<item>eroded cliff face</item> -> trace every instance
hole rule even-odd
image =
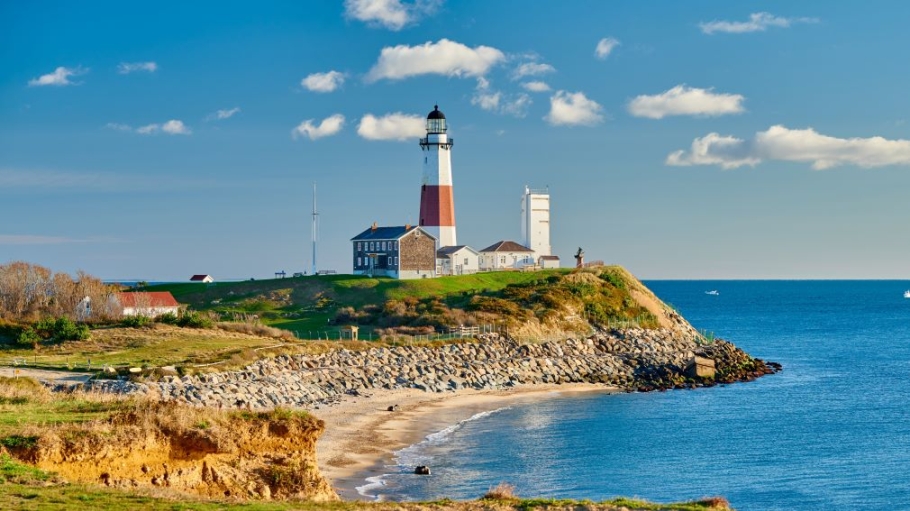
[[[335,492],[319,472],[316,461],[316,442],[324,427],[322,421],[303,414],[281,410],[258,413],[251,412],[207,410],[167,403],[144,402],[132,409],[115,413],[109,420],[52,429],[39,436],[35,445],[11,451],[16,457],[70,480],[124,488],[161,487],[209,497],[221,497],[269,499],[305,499],[317,501],[339,500]]]

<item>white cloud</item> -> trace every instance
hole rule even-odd
[[[235,107],[230,109],[220,109],[213,113],[206,116],[205,120],[209,121],[214,120],[222,120],[230,118],[241,111],[240,107]]]
[[[120,123],[108,122],[105,127],[109,129],[112,129],[117,131],[121,131],[128,132],[132,131],[132,128],[128,125]]]
[[[118,66],[118,74],[127,74],[138,71],[143,71],[153,73],[159,68],[156,63],[151,61],[147,62],[121,63]]]
[[[490,93],[488,92],[479,91],[472,97],[471,102],[472,105],[480,106],[481,109],[489,111],[494,111],[498,110],[501,97],[501,92]]]
[[[515,95],[506,95],[499,91],[494,91],[490,90],[490,82],[483,77],[478,77],[478,81],[475,93],[471,100],[472,104],[478,106],[484,110],[502,114],[512,115],[516,117],[524,117],[527,113],[527,108],[532,102],[531,98],[526,94],[522,93]]]
[[[366,79],[371,82],[381,79],[396,80],[426,74],[435,74],[459,77],[469,76],[473,77],[482,76],[493,66],[503,61],[506,57],[500,50],[486,46],[469,47],[447,39],[442,39],[436,43],[429,42],[418,46],[401,45],[383,48],[377,62],[369,72]]]
[[[190,135],[192,132],[181,120],[169,120],[162,124],[155,123],[136,128],[135,132],[139,134],[148,135],[157,133],[160,131],[172,135]]]
[[[551,90],[548,84],[542,81],[532,81],[520,84],[524,89],[533,92],[547,92]]]
[[[43,75],[28,82],[28,86],[46,86],[51,85],[55,86],[76,85],[82,82],[74,82],[69,80],[69,77],[78,76],[87,73],[89,70],[80,67],[74,68],[61,67],[56,68],[54,72]]]
[[[345,74],[337,71],[333,70],[325,73],[313,73],[301,80],[301,85],[310,91],[324,93],[331,92],[335,90],[343,84],[345,79]]]
[[[595,55],[598,59],[605,60],[611,53],[615,48],[621,44],[619,40],[611,37],[607,37],[600,40],[596,46],[595,51]]]
[[[292,138],[296,138],[305,136],[312,140],[334,135],[341,131],[345,121],[345,117],[341,114],[336,114],[322,120],[318,126],[314,124],[314,120],[310,119],[302,122],[297,127],[292,130]]]
[[[717,133],[711,133],[701,138],[697,138],[693,141],[689,154],[682,150],[669,154],[665,163],[670,166],[719,165],[725,169],[735,168],[745,165],[754,166],[760,162],[760,158],[750,155],[750,149],[744,140],[729,136],[722,136]]]
[[[520,79],[529,76],[535,76],[548,73],[555,72],[555,68],[551,65],[543,63],[528,62],[520,65],[513,71],[513,79]]]
[[[845,139],[820,134],[811,128],[801,129],[791,129],[777,125],[756,134],[753,140],[747,141],[729,136],[725,137],[714,133],[695,139],[689,152],[680,150],[670,154],[665,162],[669,165],[681,166],[700,165],[719,165],[724,169],[736,168],[745,165],[753,166],[764,160],[774,160],[811,163],[812,169],[823,170],[842,165],[854,165],[865,168],[893,165],[910,165],[910,140],[891,140],[879,137]]]
[[[401,141],[426,135],[426,125],[424,117],[397,112],[380,117],[376,117],[371,114],[367,114],[362,117],[357,132],[363,138],[370,140],[394,140]]]
[[[180,120],[169,120],[162,125],[161,130],[166,133],[173,135],[179,134],[182,135],[187,135],[191,134],[191,130]]]
[[[365,22],[370,26],[387,28],[394,31],[398,31],[408,24],[414,23],[423,17],[434,13],[442,2],[442,0],[418,0],[411,4],[402,3],[401,0],[345,0],[345,13],[347,17]]]
[[[688,87],[684,85],[678,85],[662,93],[654,95],[640,95],[629,102],[628,110],[633,116],[660,119],[666,116],[677,115],[713,116],[741,113],[745,110],[742,104],[745,98],[738,94],[726,94],[714,93],[712,89],[704,89]]]
[[[726,33],[746,33],[764,31],[770,27],[788,28],[795,23],[817,23],[820,19],[807,17],[791,18],[778,17],[766,12],[751,13],[748,21],[741,22],[731,21],[723,21],[717,20],[709,22],[703,22],[698,25],[704,34],[712,34],[717,32]]]
[[[602,107],[598,103],[587,98],[582,92],[572,93],[560,90],[550,97],[551,111],[543,118],[552,125],[584,125],[590,126],[603,122]]]

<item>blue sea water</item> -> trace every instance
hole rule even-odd
[[[799,510],[910,509],[910,301],[901,295],[910,285],[907,281],[651,281],[645,283],[660,297],[674,306],[696,327],[731,341],[754,356],[783,364],[784,371],[752,382],[702,389],[647,393],[558,396],[484,413],[452,426],[398,453],[384,477],[371,479],[361,490],[367,495],[399,500],[474,499],[502,481],[515,485],[517,495],[600,500],[617,496],[635,496],[664,503],[722,494],[739,510]],[[433,476],[415,476],[410,473],[418,463],[432,466]],[[706,295],[704,291],[717,289],[718,296]]]

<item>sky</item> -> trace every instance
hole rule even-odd
[[[503,239],[520,240],[520,197],[525,186],[550,189],[552,250],[568,266],[580,246],[588,259],[623,265],[644,279],[697,279],[910,278],[910,65],[910,6],[904,2],[678,2],[379,0],[310,2],[0,2],[0,264],[21,260],[71,274],[79,270],[110,280],[182,281],[202,272],[221,280],[271,277],[311,269],[312,183],[316,183],[320,223],[318,265],[321,270],[351,271],[351,238],[370,226],[417,223],[422,164],[418,140],[434,103],[446,114],[453,145],[452,160],[458,242],[479,249]]]

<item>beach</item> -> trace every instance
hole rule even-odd
[[[345,396],[339,403],[310,410],[314,415],[325,422],[325,431],[317,444],[317,454],[320,471],[329,481],[343,500],[365,499],[356,489],[364,485],[367,477],[381,476],[385,471],[385,465],[391,463],[395,452],[421,441],[428,435],[437,432],[477,414],[531,401],[547,396],[589,392],[618,392],[619,388],[598,384],[574,383],[521,385],[505,390],[477,390],[469,389],[439,393],[430,393],[416,389],[400,389],[379,391],[370,396]],[[396,411],[389,411],[389,407],[396,407]]]

